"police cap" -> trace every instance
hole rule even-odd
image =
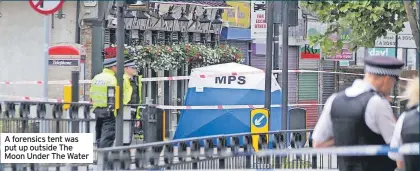
[[[135,60],[131,59],[130,60],[126,60],[124,63],[124,67],[136,67],[136,65]]]
[[[364,63],[365,61],[365,72],[377,75],[392,76],[399,77],[401,71],[403,66],[404,66],[404,62],[394,57],[380,56],[372,56],[365,58]]]
[[[116,58],[108,58],[104,60],[103,64],[105,68],[112,67],[116,65],[117,63],[117,62]]]

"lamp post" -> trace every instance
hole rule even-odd
[[[210,26],[210,22],[212,22],[208,19],[207,10],[204,10],[203,15],[203,17],[199,20],[200,24],[200,29],[202,30],[201,37],[202,43],[206,44],[207,38],[207,34]]]
[[[127,32],[128,30],[129,34],[128,39],[125,39],[125,44],[129,44],[132,43],[133,37],[133,31],[131,27],[133,22],[135,18],[135,17],[132,13],[131,11],[127,11],[124,15],[124,20],[125,26],[124,24],[125,32]]]
[[[166,31],[164,32],[166,32],[165,36],[168,36],[168,39],[165,39],[169,41],[168,42],[167,44],[171,44],[172,42],[172,33],[174,29],[172,28],[174,28],[175,18],[172,16],[173,12],[172,13],[173,6],[170,6],[167,15],[163,17],[163,19],[165,22],[166,27]]]
[[[223,21],[221,19],[220,10],[218,10],[215,19],[211,22],[212,26],[215,36],[215,45],[218,45],[219,43],[219,36],[222,29],[222,27]]]
[[[139,36],[141,44],[145,44],[145,34],[144,34],[147,28],[148,24],[149,18],[145,13],[144,11],[141,11],[137,12],[137,17],[136,17],[138,21],[139,29]]]
[[[180,38],[181,36],[180,40],[181,42],[185,42],[185,32],[189,31],[188,30],[188,25],[190,20],[185,16],[184,8],[182,8],[181,11],[181,16],[178,20],[179,27],[180,31]]]

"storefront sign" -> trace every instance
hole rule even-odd
[[[369,48],[368,51],[369,56],[386,56],[395,57],[396,55],[396,53],[395,48]]]
[[[378,38],[375,42],[375,47],[395,47],[396,45],[395,34],[393,33],[388,33],[387,36],[385,36]],[[401,48],[416,48],[416,47],[413,35],[409,34],[398,34],[398,47]]]
[[[266,2],[264,1],[251,1],[251,38],[254,39],[265,39],[266,37],[266,29],[267,25],[265,19],[265,14]]]
[[[230,6],[234,8],[232,9],[226,9],[224,13],[222,15],[222,19],[223,21],[227,21],[229,24],[229,26],[233,26],[237,27],[248,28],[250,27],[250,8],[251,4],[248,2],[242,2],[230,1],[225,2]]]
[[[314,59],[319,60],[321,56],[320,49],[321,48],[317,48],[313,46],[309,46],[308,44],[303,45],[305,46],[301,46],[300,51],[300,58],[303,59]]]
[[[49,59],[49,66],[77,66],[79,65],[79,61],[76,59]]]
[[[336,54],[335,56],[329,57],[324,57],[325,60],[334,60],[338,61],[345,60],[352,61],[354,60],[353,56],[353,52],[352,52],[348,49],[342,49],[341,53]]]

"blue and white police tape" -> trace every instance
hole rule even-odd
[[[311,148],[289,149],[281,149],[261,150],[255,154],[259,156],[264,156],[275,155],[280,156],[294,154],[300,155],[317,154],[334,154],[340,156],[371,156],[384,155],[388,155],[388,153],[396,153],[408,155],[418,155],[419,153],[420,143],[412,143],[408,144],[405,144],[397,148],[392,148],[387,145],[372,145],[354,146],[338,147],[316,148]]]

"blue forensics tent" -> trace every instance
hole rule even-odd
[[[188,90],[186,94],[184,106],[207,106],[230,105],[264,105],[265,73],[260,69],[245,65],[233,63],[222,64],[193,69],[191,74],[192,78],[189,81]],[[187,138],[212,135],[250,132],[250,109],[191,109],[189,110],[181,110],[181,116],[173,139]],[[281,107],[272,107],[270,119],[270,130],[281,130]],[[281,104],[281,98],[282,96],[280,86],[272,75],[272,91],[271,89],[272,104]],[[229,76],[209,76],[207,75],[231,75]],[[241,72],[253,73],[251,74],[241,74]],[[237,72],[238,74],[232,75],[231,72]],[[206,77],[200,77],[200,75],[206,75]]]

